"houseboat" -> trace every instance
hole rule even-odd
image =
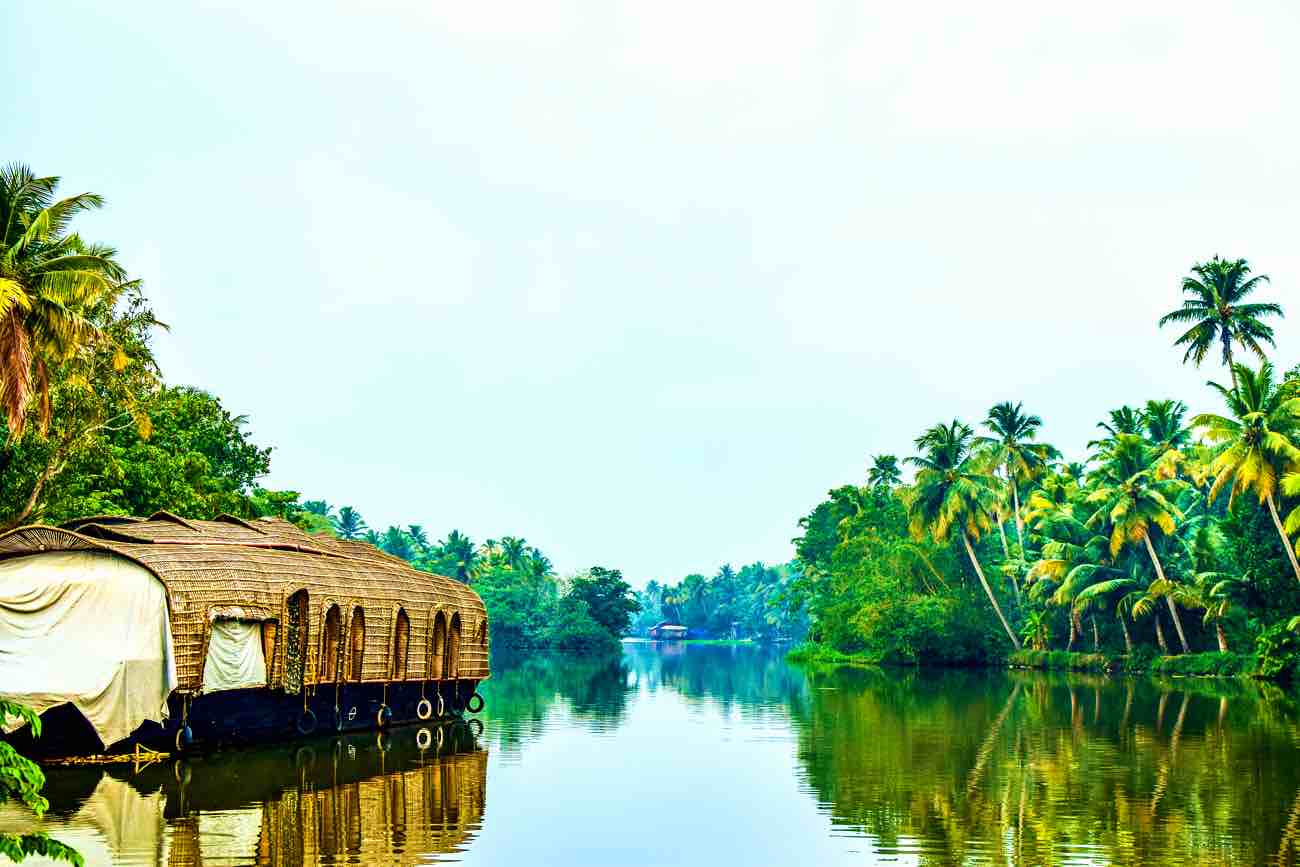
[[[679,641],[685,639],[688,633],[688,627],[679,624],[675,624],[670,621],[663,621],[650,628],[647,632],[649,639],[657,641]]]
[[[24,526],[0,536],[0,697],[24,704],[42,715],[43,734],[33,740],[12,716],[5,723],[11,740],[41,756],[127,751],[135,745],[172,752],[387,727],[478,713],[484,705],[476,687],[489,676],[488,622],[482,600],[469,587],[450,578],[421,571],[364,543],[310,535],[281,518],[245,520],[225,515],[204,522],[159,512],[147,518],[93,517],[57,526]]]

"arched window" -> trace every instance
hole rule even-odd
[[[362,677],[365,637],[365,616],[362,608],[358,606],[353,611],[351,620],[350,659],[351,665],[348,679],[355,681],[360,681]]]
[[[339,679],[339,663],[342,649],[341,636],[342,625],[339,605],[331,605],[326,614],[321,644],[321,650],[318,671],[318,680],[322,682],[332,682]]]
[[[392,680],[404,680],[407,676],[407,661],[410,627],[409,618],[404,610],[399,608],[395,620],[392,654]]]
[[[296,592],[287,600],[284,669],[284,688],[287,693],[296,694],[302,691],[309,638],[309,604],[308,592],[304,589]]]
[[[440,679],[445,675],[444,658],[446,650],[446,640],[447,624],[444,612],[438,611],[434,617],[430,638],[429,655],[429,679]]]
[[[451,618],[448,632],[443,669],[443,678],[454,679],[458,677],[461,636],[462,627],[459,613],[454,613]]]

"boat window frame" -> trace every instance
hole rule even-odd
[[[397,606],[393,616],[392,638],[390,642],[390,680],[401,681],[408,679],[409,674],[410,641],[411,627],[410,617],[403,606]]]
[[[450,680],[458,680],[461,657],[461,646],[463,642],[464,622],[459,611],[453,610],[448,622],[446,648],[444,653],[443,668],[443,679]]]
[[[365,647],[367,623],[364,607],[360,604],[356,604],[353,608],[349,617],[348,624],[347,663],[341,679],[344,682],[361,682],[364,678]],[[360,624],[359,641],[358,637],[358,623]]]

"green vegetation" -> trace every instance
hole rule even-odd
[[[50,805],[40,793],[45,785],[44,775],[38,765],[18,754],[10,744],[0,740],[0,804],[11,801],[19,803],[30,810],[40,819]],[[41,832],[23,834],[0,833],[0,855],[13,862],[20,862],[33,855],[69,862],[79,866],[83,864],[82,856],[73,849]],[[27,707],[0,699],[0,728],[9,717],[20,718],[28,724],[34,736],[40,737],[41,719]]]
[[[792,564],[770,567],[758,561],[737,570],[725,563],[712,578],[696,573],[690,574],[676,584],[665,584],[652,580],[638,596],[640,613],[630,627],[633,635],[645,635],[648,628],[667,620],[688,627],[690,639],[749,639],[762,642],[800,639],[807,631],[807,617],[799,604],[791,602],[787,592],[796,572]]]
[[[796,541],[798,575],[785,594],[788,603],[807,607],[812,645],[795,651],[793,659],[939,665],[1011,664],[1057,669],[1140,670],[1173,675],[1253,673],[1282,678],[1292,676],[1300,659],[1300,569],[1294,541],[1300,529],[1300,367],[1279,378],[1264,352],[1274,335],[1265,319],[1283,315],[1279,304],[1254,302],[1250,296],[1268,282],[1241,259],[1197,263],[1182,285],[1186,300],[1160,323],[1187,326],[1175,341],[1197,365],[1217,346],[1230,382],[1208,384],[1224,410],[1194,415],[1177,399],[1157,399],[1109,410],[1083,462],[1070,462],[1039,437],[1043,422],[1017,402],[997,402],[987,413],[981,434],[958,419],[934,425],[916,437],[914,456],[876,455],[864,484],[839,487],[801,521]],[[1235,349],[1257,356],[1258,367],[1241,364]],[[916,469],[910,482],[898,470],[904,464]]]
[[[556,576],[549,558],[520,538],[507,536],[478,545],[457,529],[435,544],[420,525],[371,529],[354,506],[335,509],[323,500],[301,500],[298,491],[267,491],[256,483],[269,472],[272,449],[251,442],[245,417],[228,411],[219,398],[199,389],[166,384],[152,354],[151,337],[158,324],[138,282],[130,279],[111,248],[83,240],[70,225],[76,215],[104,204],[94,193],[57,199],[58,178],[36,176],[23,165],[0,168],[0,399],[7,435],[0,447],[0,531],[31,523],[57,523],[85,515],[149,515],[162,510],[187,518],[279,516],[311,532],[364,541],[419,568],[473,584],[488,606],[495,645],[588,650],[613,647],[629,627],[637,602],[618,570],[596,567],[573,576]]]

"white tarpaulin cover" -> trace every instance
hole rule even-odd
[[[26,704],[39,713],[68,701],[79,709],[107,747],[125,738],[144,720],[161,721],[167,717],[166,699],[177,683],[165,590],[160,580],[138,564],[106,552],[48,552],[0,561],[0,696]],[[19,724],[11,718],[7,723],[10,731]]]
[[[260,623],[237,619],[218,618],[213,622],[210,641],[203,674],[203,689],[205,693],[234,689],[265,686],[267,681]]]

